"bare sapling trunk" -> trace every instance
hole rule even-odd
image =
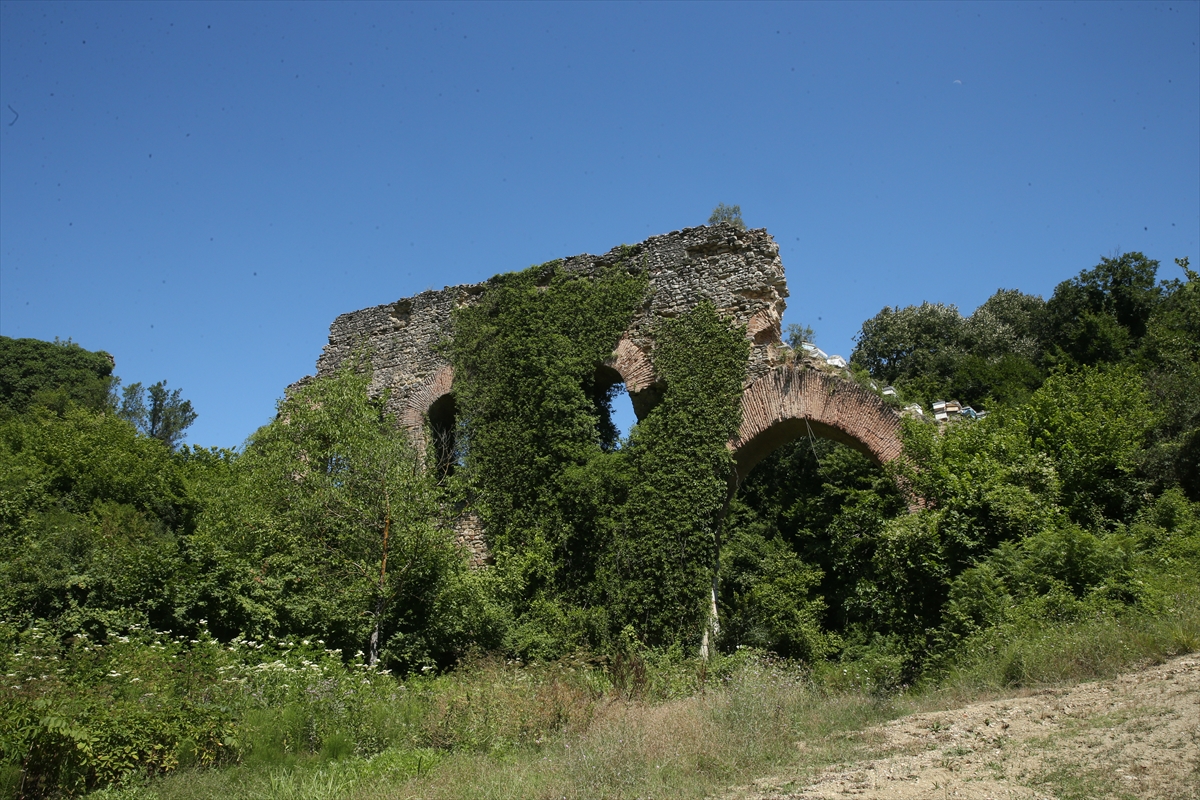
[[[377,595],[374,613],[374,627],[369,640],[368,655],[368,664],[373,667],[378,661],[380,649],[381,627],[386,600],[386,575],[391,517],[389,509],[385,522],[382,540],[382,556],[377,588]]]
[[[705,661],[709,660],[710,650],[710,637],[715,647],[715,641],[720,633],[720,628],[717,603],[718,577],[714,571],[710,592],[710,605],[700,647],[700,658]]]

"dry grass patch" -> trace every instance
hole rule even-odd
[[[448,756],[429,777],[392,787],[365,787],[356,797],[429,798],[680,798],[707,796],[727,786],[783,764],[804,763],[816,768],[866,749],[867,745],[848,735],[868,725],[901,713],[900,706],[862,694],[829,695],[817,690],[795,669],[768,663],[755,663],[716,687],[690,697],[655,702],[631,700],[608,695],[592,707],[589,724],[541,744],[526,745],[499,755],[459,753]]]

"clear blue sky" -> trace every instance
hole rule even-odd
[[[968,313],[1001,286],[1049,296],[1056,283],[1119,251],[1140,250],[1164,263],[1159,275],[1175,277],[1177,255],[1200,261],[1200,4],[1173,1],[1128,3],[561,4],[0,3],[0,334],[16,337],[64,338],[113,353],[122,379],[180,387],[199,413],[191,442],[234,447],[271,416],[285,385],[311,372],[336,314],[576,253],[595,252],[705,221],[716,203],[740,204],[750,227],[766,227],[778,240],[792,291],[785,321],[811,324],[823,349],[848,356],[860,323],[887,305],[945,301]]]

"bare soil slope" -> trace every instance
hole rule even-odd
[[[822,772],[763,779],[734,793],[731,797],[759,800],[909,799],[1058,798],[1151,798],[1195,800],[1200,797],[1200,657],[1194,654],[1115,679],[1041,691],[951,710],[911,715],[865,731],[864,740],[878,757],[830,767]]]

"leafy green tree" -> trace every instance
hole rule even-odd
[[[745,230],[746,226],[742,218],[740,205],[735,205],[729,206],[722,203],[717,205],[714,209],[708,221],[708,225],[729,224],[740,230]]]
[[[721,644],[726,649],[748,646],[811,662],[825,657],[836,647],[837,639],[821,627],[826,603],[816,591],[823,576],[821,571],[804,562],[782,538],[772,536],[764,525],[758,530],[734,529],[723,543],[721,551]]]
[[[1025,294],[1017,290],[999,289],[967,318],[961,334],[961,347],[973,355],[990,359],[1007,356],[1016,356],[1035,363],[1040,359],[1042,351],[1041,332],[1045,325],[1046,302],[1039,296]]]
[[[856,340],[852,361],[866,368],[874,378],[893,384],[902,378],[917,379],[925,375],[936,375],[942,371],[938,361],[948,354],[953,355],[958,348],[964,321],[954,305],[924,303],[919,306],[897,307],[886,307],[874,317],[864,322]]]
[[[69,340],[49,342],[32,339],[16,339],[0,336],[0,406],[20,413],[34,403],[61,409],[66,402],[70,401],[94,410],[104,409],[108,405],[114,359],[106,353],[88,351]]]
[[[1077,373],[1056,373],[1035,393],[1027,410],[1027,422],[1034,448],[1052,458],[1062,482],[1063,503],[1077,523],[1090,527],[1106,527],[1112,523],[1128,521],[1139,507],[1147,487],[1138,474],[1142,451],[1155,422],[1155,415],[1141,378],[1132,367],[1085,368]]]
[[[1037,446],[1030,433],[1026,416],[1018,410],[1004,409],[978,422],[956,425],[939,433],[934,425],[910,421],[905,427],[905,443],[910,462],[897,467],[906,471],[905,480],[938,518],[938,529],[951,560],[960,565],[976,560],[1004,540],[1022,538],[1037,532],[1053,522],[1061,512],[1058,506],[1062,488],[1053,456]]]
[[[821,623],[826,630],[840,634],[860,614],[855,609],[856,577],[869,568],[875,542],[887,519],[906,512],[905,502],[891,477],[862,454],[829,440],[801,438],[774,451],[749,474],[730,505],[723,538],[732,543],[747,535],[752,542],[762,537],[769,543],[784,543],[803,562],[805,571],[820,578],[810,589],[804,603],[822,604]],[[740,560],[727,562],[723,551],[722,588],[745,593],[758,574],[739,575]],[[761,623],[737,621],[740,612],[736,599],[724,593],[722,611],[734,631]]]
[[[343,648],[364,650],[370,663],[381,661],[407,668],[450,663],[475,635],[487,642],[487,634],[471,627],[486,622],[473,603],[463,554],[442,522],[435,487],[393,418],[383,413],[381,401],[367,398],[370,374],[358,359],[349,360],[336,374],[304,385],[280,403],[277,419],[254,434],[235,466],[235,480],[203,518],[192,547],[208,578],[203,604],[214,627],[228,636],[240,632],[259,637],[289,633],[320,637]]]
[[[134,383],[124,388],[118,414],[133,424],[142,433],[167,445],[170,450],[177,450],[187,430],[199,415],[194,412],[190,401],[181,399],[181,389],[167,391],[165,381],[160,381],[144,391],[141,383]]]
[[[70,404],[61,415],[40,406],[0,421],[0,590],[0,616],[11,622],[27,623],[38,617],[53,621],[62,631],[99,630],[139,621],[174,628],[186,611],[177,604],[178,572],[182,567],[179,539],[189,531],[198,509],[169,452],[159,442],[140,435],[131,425],[113,415]]]
[[[1162,290],[1155,282],[1159,262],[1146,258],[1141,252],[1129,252],[1114,258],[1103,258],[1095,268],[1082,271],[1076,278],[1060,283],[1046,306],[1046,338],[1055,350],[1057,360],[1068,359],[1076,363],[1089,365],[1118,362],[1130,355],[1145,334],[1153,312],[1161,298]]]
[[[1151,318],[1139,355],[1153,403],[1161,412],[1151,436],[1151,445],[1144,462],[1147,475],[1159,488],[1179,484],[1193,501],[1200,501],[1200,287],[1200,280],[1195,270],[1190,269],[1188,258],[1176,259],[1187,280],[1165,282],[1162,287],[1164,296]]]
[[[904,308],[886,308],[862,325],[851,360],[853,366],[865,369],[876,379],[895,385],[907,399],[928,403],[936,399],[956,399],[981,407],[1024,402],[1045,378],[1037,363],[1042,350],[1038,333],[1043,326],[1044,304],[1041,299],[1011,290],[999,290],[968,318],[963,318],[954,306],[925,303]]]

